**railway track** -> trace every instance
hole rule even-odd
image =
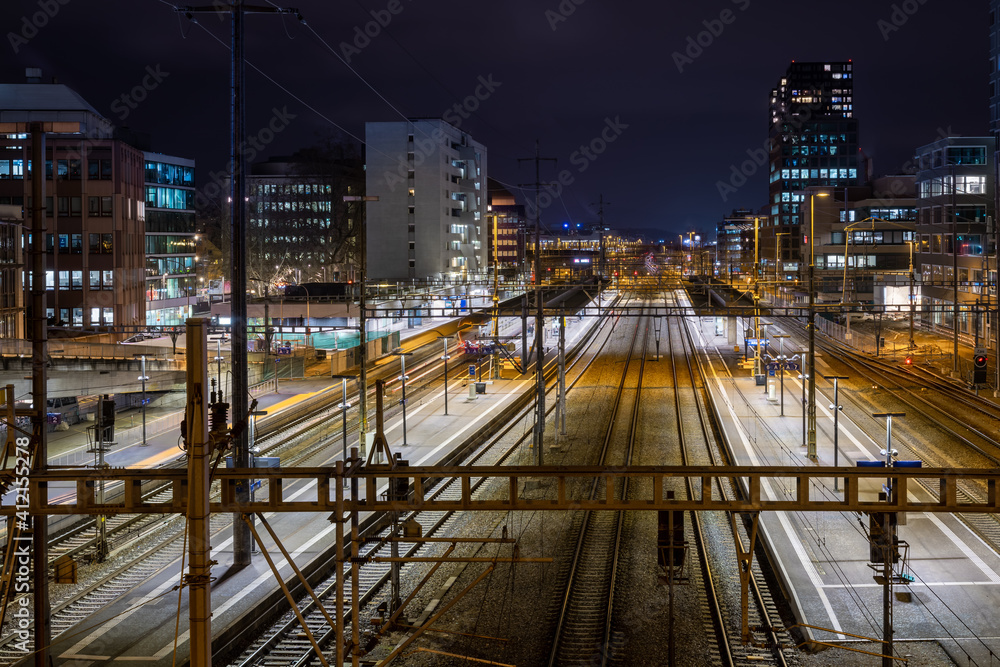
[[[695,557],[705,586],[708,614],[712,619],[718,647],[717,660],[720,665],[758,664],[786,666],[790,659],[783,649],[794,649],[794,641],[780,629],[780,616],[772,598],[758,558],[754,558],[748,579],[749,600],[745,626],[740,601],[742,596],[740,579],[729,574],[739,562],[739,554],[747,552],[750,542],[746,521],[734,514],[708,511],[692,513],[691,530],[697,550]],[[701,361],[689,328],[677,318],[668,318],[670,360],[674,381],[681,463],[686,466],[709,466],[726,465],[728,458],[715,435],[711,420],[705,407],[710,398],[707,391]],[[744,490],[731,479],[715,478],[713,494],[721,498],[736,498],[744,495]],[[689,498],[698,497],[703,490],[694,488],[689,478],[684,491]]]
[[[612,628],[616,576],[624,513],[620,511],[592,512],[583,513],[547,665],[606,665],[616,652]],[[617,417],[622,404],[639,334],[641,317],[635,323],[599,456],[599,465],[630,465],[635,444],[644,366],[648,343],[648,329],[642,340],[637,375],[628,423],[619,424]],[[607,493],[603,478],[596,478],[591,485],[589,498],[603,497]],[[615,435],[619,430],[625,430],[626,448],[624,453],[614,451]],[[614,492],[624,495],[629,492],[626,479],[621,489]],[[595,646],[601,648],[595,656]]]
[[[302,666],[316,663],[317,659],[311,643],[300,634],[300,624],[293,612],[288,611],[262,635],[241,652],[238,658],[227,663],[234,667],[273,666]],[[373,558],[388,555],[390,527],[369,536],[361,557],[364,562],[359,569],[358,586],[358,604],[364,618],[378,615],[377,603],[387,597],[386,588],[390,582],[390,569],[387,564],[374,562]],[[464,465],[502,465],[521,449],[532,433],[521,425],[533,417],[533,408],[528,401],[515,418],[508,420],[507,425],[471,453],[452,462]],[[399,521],[417,520],[424,528],[424,536],[450,536],[457,519],[456,513],[415,512],[403,517]],[[322,648],[330,646],[335,639],[335,629],[330,627],[322,613],[311,599],[299,606],[306,623]],[[567,390],[571,390],[596,358],[598,353],[583,352],[572,357],[567,373],[577,372],[568,384]],[[431,480],[425,480],[430,495],[436,498],[458,500],[461,495],[460,485]],[[333,607],[336,602],[336,573],[334,569],[315,590],[324,607]],[[401,553],[408,556],[428,556],[441,551],[440,545],[400,542]],[[380,638],[376,631],[368,631],[361,637],[362,643],[369,647],[376,646]],[[345,606],[342,611],[346,628],[350,624],[352,603],[349,593],[345,592]],[[472,491],[475,497],[493,491],[482,486],[490,480],[480,479],[473,484]],[[607,334],[599,341],[601,334],[595,331],[591,343],[600,350],[607,342]],[[507,446],[501,443],[519,428],[524,431]],[[555,386],[551,365],[548,374],[549,389]],[[344,567],[344,581],[350,581],[350,567]],[[404,574],[412,568],[406,564],[402,569]]]

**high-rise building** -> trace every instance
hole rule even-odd
[[[809,224],[806,188],[821,186],[832,192],[863,183],[866,178],[866,168],[859,151],[858,122],[853,113],[853,62],[793,62],[771,92],[769,118],[770,155],[769,160],[769,226],[765,235],[788,234],[787,253],[783,242],[781,262],[785,271],[801,271],[804,235],[800,226]]]
[[[115,127],[76,93],[65,85],[40,83],[40,70],[29,69],[29,84],[0,84],[0,122],[78,122],[78,132],[59,134],[50,133],[46,139],[45,175],[47,315],[54,324],[78,328],[145,324],[144,272],[145,214],[143,184],[144,157],[142,151],[117,138]],[[0,204],[24,209],[24,241],[27,246],[30,233],[31,179],[31,140],[28,134],[7,134],[0,148]],[[17,275],[20,290],[30,272]]]
[[[995,138],[1000,134],[1000,0],[990,0],[989,19],[990,40],[989,47],[990,63],[989,86],[990,108],[990,131]]]
[[[150,325],[179,325],[192,315],[198,289],[196,217],[195,210],[195,162],[191,160],[145,151],[144,155],[145,169],[145,193],[146,323]]]
[[[990,132],[996,142],[997,151],[1000,151],[1000,0],[990,0],[989,21],[990,40],[989,47],[990,62],[989,69],[990,121]],[[1000,177],[1000,153],[994,153],[994,175]],[[1000,196],[1000,188],[994,188],[994,196]],[[995,209],[1000,210],[1000,203],[995,200],[994,205]]]
[[[396,281],[425,280],[458,282],[486,278],[488,266],[488,251],[486,211],[487,149],[462,130],[440,119],[412,119],[405,122],[371,122],[366,124],[366,194],[379,199],[367,203],[367,274],[370,279]]]

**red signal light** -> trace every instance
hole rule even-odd
[[[913,357],[907,356],[904,361],[904,365],[910,366],[913,362],[912,358]]]

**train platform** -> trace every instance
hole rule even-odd
[[[82,623],[79,630],[72,629],[65,634],[72,637],[54,639],[52,655],[58,664],[76,666],[103,664],[173,665],[178,604],[176,588],[182,572],[180,553],[178,558],[114,603],[96,613]],[[392,451],[398,452],[413,465],[432,465],[466,437],[471,437],[483,424],[502,411],[523,391],[530,391],[531,382],[519,380],[505,380],[488,383],[485,394],[470,394],[460,382],[449,383],[448,415],[444,415],[443,390],[407,411],[406,445],[402,445],[402,417],[395,417],[385,424],[385,433]],[[218,563],[213,567],[212,622],[216,632],[247,621],[265,599],[281,593],[263,555],[255,554],[249,567],[234,568],[231,531],[227,526],[213,537],[212,559]],[[312,513],[265,515],[298,566],[318,556],[333,545],[335,526]],[[184,591],[180,599],[181,631],[177,639],[177,664],[184,664],[189,650],[187,627],[187,595]],[[294,576],[291,568],[263,530],[265,545],[284,579],[290,583]],[[291,499],[315,491],[313,484],[286,486],[285,497]],[[339,458],[336,453],[323,465],[332,465]]]
[[[131,467],[149,467],[169,458],[168,451],[173,449],[173,456],[180,455],[181,451],[176,446],[184,408],[147,406],[144,419],[142,408],[129,408],[116,414],[116,434],[114,444],[110,447],[106,460],[109,465]],[[306,367],[305,378],[281,379],[275,383],[275,390],[257,394],[258,410],[273,412],[298,402],[339,383],[331,378],[328,365],[319,359]],[[95,464],[93,421],[80,421],[65,428],[48,433],[47,442],[49,464],[55,466],[86,466]],[[400,331],[400,343],[417,342],[441,328],[460,322],[462,318],[444,320],[427,318],[422,325]],[[383,357],[372,362],[373,367],[394,361],[395,357]],[[184,334],[177,339],[177,347],[185,346]],[[153,458],[148,455],[147,446],[158,452]],[[169,339],[165,338],[154,342],[166,345]],[[145,420],[145,440],[143,436],[143,420]]]
[[[57,664],[76,667],[91,665],[184,665],[189,652],[187,589],[176,590],[183,572],[180,549],[174,560],[113,603],[101,609],[53,640],[52,656]],[[492,420],[502,416],[520,395],[534,390],[533,374],[515,379],[480,382],[449,380],[446,415],[443,386],[407,405],[404,437],[403,414],[392,416],[383,427],[391,451],[415,466],[433,465]],[[212,627],[217,641],[229,631],[252,622],[263,605],[283,595],[263,555],[255,553],[249,566],[235,567],[230,525],[213,534]],[[334,547],[335,525],[312,513],[265,514],[297,566],[318,558]],[[293,570],[264,531],[259,531],[282,579],[290,585],[295,583]],[[580,339],[595,322],[592,318],[581,321],[571,318],[566,331],[567,347]],[[314,482],[289,484],[284,487],[284,497],[291,500],[315,492]],[[341,458],[341,447],[334,445],[327,459],[314,465],[332,465]],[[299,384],[297,390],[309,389],[309,385]],[[348,446],[358,445],[354,435]],[[547,359],[556,353],[551,347]]]
[[[990,664],[990,654],[983,642],[995,645],[1000,633],[1000,619],[992,612],[1000,602],[1000,557],[953,515],[909,512],[899,520],[898,537],[909,545],[907,571],[913,581],[894,585],[893,622],[898,655],[906,655],[906,641],[934,638],[954,657],[970,655],[976,664]],[[885,441],[874,441],[840,413],[836,454],[834,448],[833,382],[822,378],[835,373],[822,353],[816,352],[817,457],[809,458],[805,445],[804,388],[797,372],[785,373],[783,406],[778,392],[757,384],[751,370],[741,364],[743,358],[709,320],[700,320],[696,326],[707,364],[708,382],[737,465],[819,467],[854,466],[860,461],[884,460]],[[856,642],[849,634],[879,639],[882,634],[883,586],[875,581],[869,564],[868,517],[850,513],[809,513],[781,512],[760,514],[761,537],[773,559],[799,623],[816,627],[801,629],[808,640],[833,644]],[[812,497],[836,498],[844,491],[832,475],[809,489]],[[762,485],[761,492],[775,499],[783,495],[782,484],[793,480],[778,480]],[[793,337],[785,341],[785,354],[796,352]],[[861,491],[874,497],[881,489],[874,486]],[[782,333],[780,324],[770,326],[769,334]],[[920,494],[922,490],[912,487],[909,493]],[[942,626],[948,627],[953,637],[947,636]]]

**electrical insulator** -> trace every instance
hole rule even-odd
[[[213,432],[224,432],[228,426],[228,412],[229,404],[222,402],[210,404],[210,430]]]

